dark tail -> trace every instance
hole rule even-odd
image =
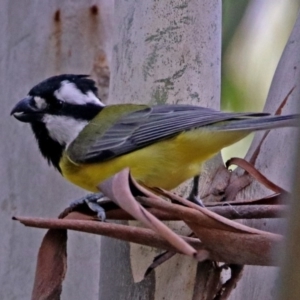
[[[287,127],[299,127],[300,123],[300,117],[299,113],[294,115],[274,116],[263,116],[254,118],[252,117],[249,118],[245,117],[233,119],[222,123],[212,125],[214,130],[223,131],[229,131],[248,130],[252,131],[265,130],[276,128]]]

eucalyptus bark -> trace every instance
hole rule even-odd
[[[277,68],[273,79],[266,103],[264,111],[274,113],[279,107],[282,114],[293,114],[300,110],[298,109],[300,93],[299,83],[300,77],[300,62],[299,58],[300,42],[300,18],[298,17],[295,26],[288,41]],[[272,130],[262,144],[258,156],[254,161],[255,167],[263,173],[266,177],[286,190],[292,191],[293,183],[298,184],[293,179],[297,149],[299,139],[298,134],[298,129],[280,129]],[[278,286],[278,268],[274,267],[252,267],[248,266],[245,269],[242,279],[238,284],[230,299],[254,299],[274,299]],[[286,222],[281,219],[263,219],[259,220],[245,221],[245,224],[260,229],[282,234],[285,232]],[[254,182],[238,197],[246,199],[252,199],[259,198],[273,193],[265,189],[260,184]],[[248,153],[246,159],[250,160],[255,150],[262,139],[263,133],[257,133]],[[293,90],[286,102],[286,97],[293,88]],[[288,249],[286,253],[292,253],[294,249]],[[279,257],[279,253],[274,253],[275,257]],[[280,299],[293,299],[289,297],[284,297]],[[296,265],[297,259],[291,263]],[[293,196],[298,198],[298,193]]]
[[[105,94],[108,90],[107,74],[107,56],[110,46],[108,40],[111,28],[109,20],[113,8],[110,1],[70,1],[33,1],[29,0],[15,1],[3,0],[1,4],[0,17],[0,71],[1,75],[0,86],[1,93],[0,144],[0,185],[1,189],[0,208],[0,299],[30,299],[34,279],[36,256],[45,231],[26,228],[11,220],[12,215],[25,215],[45,217],[55,217],[72,201],[82,196],[85,192],[67,183],[54,169],[49,167],[40,154],[32,133],[28,124],[21,124],[8,115],[14,104],[27,95],[31,87],[50,76],[62,73],[81,73],[95,75]],[[94,299],[98,296],[99,272],[99,259],[100,239],[86,234],[71,233],[69,239],[69,268],[63,292],[63,299]],[[82,269],[86,270],[83,277]]]
[[[299,184],[300,172],[300,152],[296,151],[297,158],[293,161],[297,162],[294,166],[293,193],[290,210],[286,235],[287,237],[285,246],[281,255],[282,268],[279,280],[279,290],[277,299],[283,300],[288,299],[295,300],[300,298],[300,279],[299,275],[300,263],[299,255],[300,249],[300,225],[299,220],[300,208],[299,203],[300,188]],[[285,77],[285,84],[295,84],[295,91],[294,97],[298,107],[296,111],[300,114],[300,104],[299,100],[300,94],[300,89],[296,83],[299,83],[300,79],[300,61],[299,57],[300,43],[300,17],[298,14],[298,18],[280,63],[282,66],[282,73],[289,74],[287,79]],[[296,135],[295,149],[299,149],[300,131]],[[278,78],[277,80],[283,79],[283,74],[281,78],[277,73]]]
[[[170,103],[199,105],[218,109],[220,102],[220,72],[221,38],[221,0],[184,1],[116,1],[115,12],[115,32],[112,62],[110,91],[108,104],[123,103],[141,103],[153,105]],[[101,245],[100,299],[193,299],[195,295],[194,287],[196,278],[197,268],[197,262],[190,258],[177,255],[157,269],[150,276],[142,281],[143,275],[155,255],[158,254],[157,250],[134,245],[127,245],[122,242],[104,238]],[[173,224],[177,231],[183,226]],[[183,192],[189,189],[185,186],[179,191]]]

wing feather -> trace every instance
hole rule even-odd
[[[164,105],[144,108],[122,115],[113,125],[106,129],[104,133],[100,130],[104,123],[98,117],[97,122],[91,121],[87,127],[92,126],[96,126],[99,130],[95,130],[95,134],[89,139],[87,145],[87,140],[84,141],[84,145],[78,141],[78,138],[72,143],[67,150],[69,157],[76,163],[83,163],[102,162],[136,150],[159,141],[173,137],[184,131],[206,126],[217,123],[236,119],[241,120],[249,118],[266,116],[268,114],[231,113],[227,113],[201,107],[185,105]],[[221,126],[214,128],[217,130],[221,130]]]

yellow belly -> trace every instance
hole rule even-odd
[[[117,173],[126,167],[130,168],[132,176],[138,181],[152,187],[160,187],[169,190],[173,189],[186,180],[199,174],[202,163],[217,153],[223,148],[238,141],[247,135],[247,132],[213,132],[201,129],[197,129],[191,131],[182,133],[175,137],[164,141],[158,142],[152,145],[107,161],[99,163],[75,165],[65,154],[61,161],[60,166],[64,177],[76,185],[93,192],[98,192],[97,185],[101,182]]]

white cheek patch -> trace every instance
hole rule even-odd
[[[42,98],[38,96],[35,96],[33,99],[35,103],[35,106],[40,110],[44,109],[48,106],[47,105],[46,101]]]
[[[75,120],[74,118],[63,116],[57,116],[45,114],[43,118],[43,122],[44,122],[52,139],[56,140],[59,144],[67,146],[75,139],[82,130],[88,123],[87,121],[79,120]]]
[[[80,105],[91,103],[103,106],[105,105],[95,96],[93,92],[90,91],[85,94],[80,91],[76,86],[75,84],[66,80],[61,82],[61,87],[53,94],[57,97],[56,98],[62,101],[73,104]]]

